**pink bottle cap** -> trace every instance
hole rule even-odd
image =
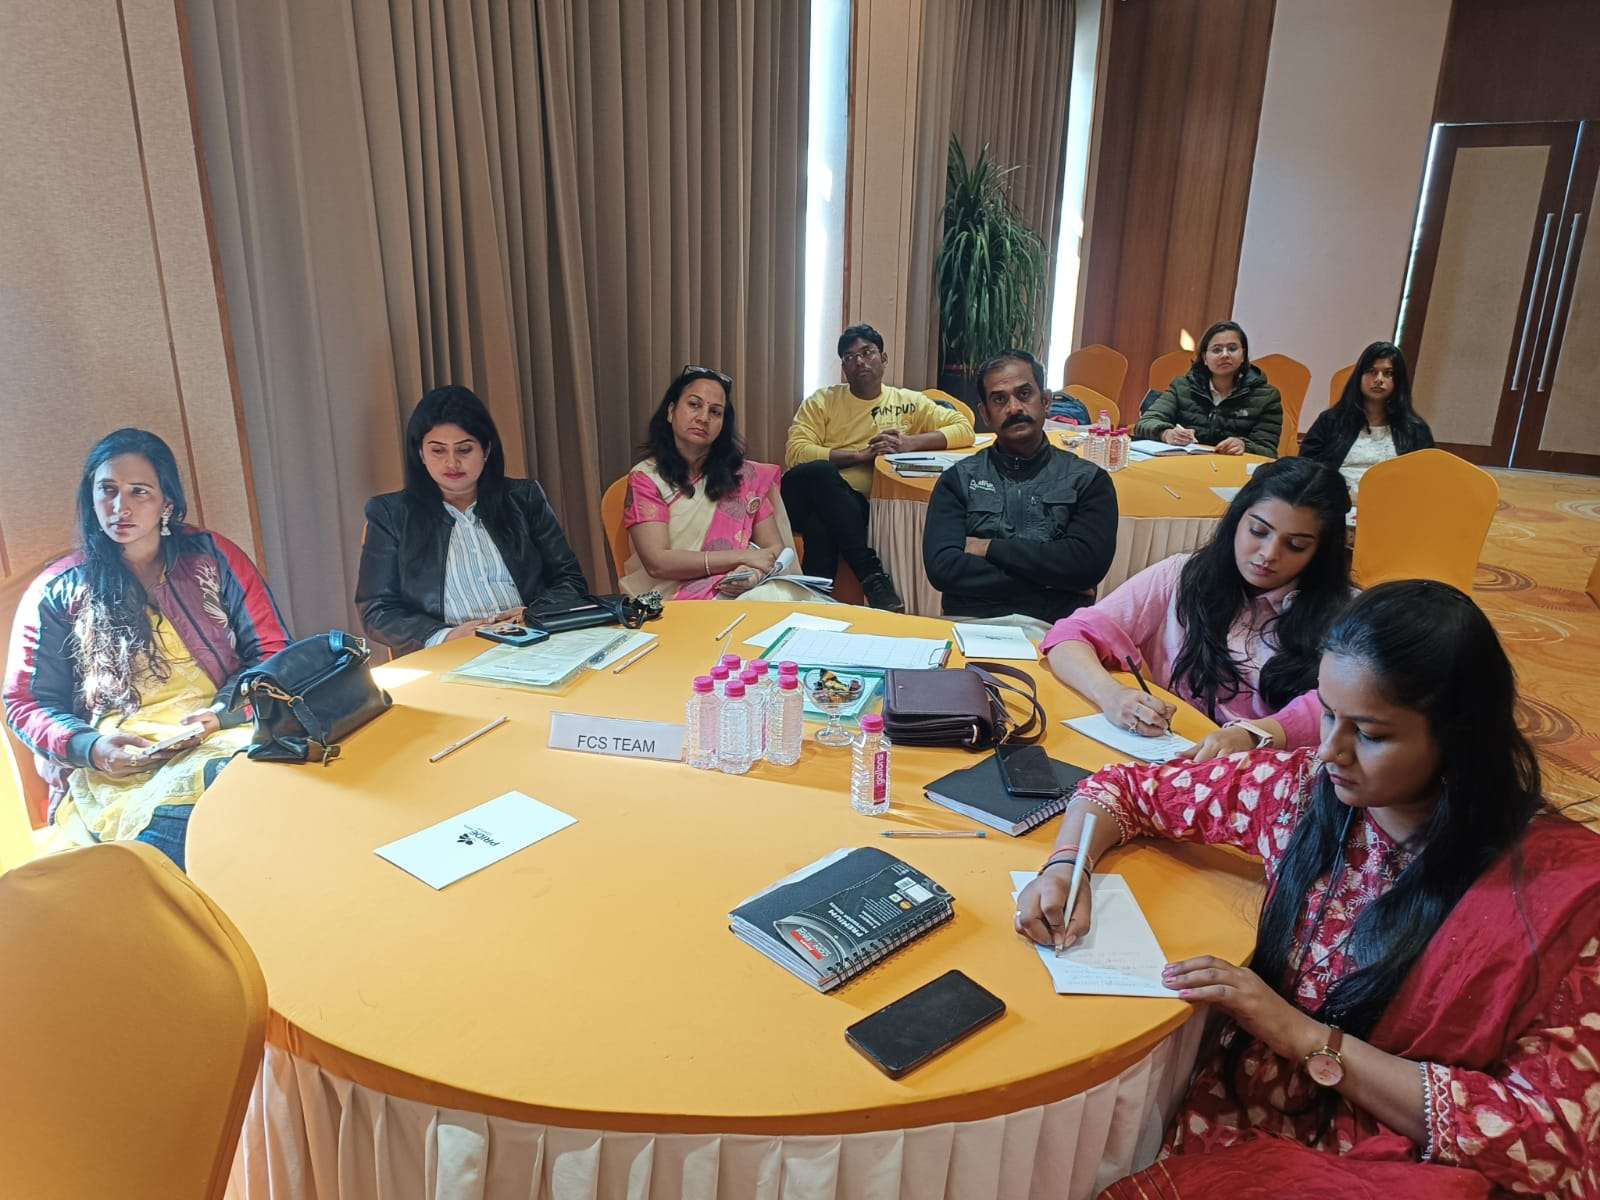
[[[711,676],[698,676],[693,681],[693,688],[694,692],[702,694],[708,694],[713,692],[714,688],[714,681]]]
[[[760,674],[752,668],[747,667],[740,673],[739,680],[747,687],[753,686],[759,683],[760,679]]]
[[[798,676],[793,674],[781,674],[777,683],[780,690],[797,690],[799,685]]]
[[[779,663],[779,671],[780,675],[790,675],[797,676],[799,668],[796,662],[784,660]]]
[[[743,682],[730,679],[726,687],[726,696],[729,698],[742,698],[745,694],[745,686]]]
[[[861,729],[868,733],[877,733],[882,731],[884,727],[883,717],[879,714],[866,714],[860,718]]]
[[[730,671],[739,667],[742,661],[741,656],[734,654],[726,654],[721,658],[721,663],[729,667]]]
[[[749,662],[749,667],[757,671],[758,675],[764,677],[769,673],[770,665],[767,660],[761,659],[756,659]]]
[[[726,665],[719,663],[717,666],[713,667],[710,673],[710,677],[714,680],[721,681],[727,680],[729,676],[729,671]]]

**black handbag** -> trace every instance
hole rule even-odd
[[[883,711],[885,733],[894,745],[957,746],[975,751],[1003,744],[1030,744],[1041,739],[1047,724],[1033,678],[1019,669],[992,662],[969,663],[962,669],[895,669],[887,670]],[[1019,722],[1008,709],[1004,699],[1007,692],[1021,698],[1029,708],[1027,720]],[[1021,687],[996,676],[1016,679]]]
[[[319,761],[325,766],[340,756],[340,741],[393,705],[390,695],[376,686],[368,664],[371,656],[366,641],[338,630],[299,640],[240,674],[232,709],[248,704],[253,708],[254,734],[247,756],[258,761],[295,762]]]

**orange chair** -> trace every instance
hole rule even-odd
[[[1330,380],[1329,393],[1329,408],[1336,406],[1340,399],[1347,383],[1354,371],[1356,364],[1352,363],[1335,371]]]
[[[248,1100],[262,1059],[268,1010],[265,983],[257,960],[233,923],[161,853],[140,842],[110,842],[41,859],[0,875],[0,957],[6,980],[0,991],[0,1153],[7,1197],[116,1197],[120,1200],[215,1200],[225,1191]]]
[[[624,574],[624,566],[632,552],[631,541],[623,522],[623,516],[627,493],[629,476],[624,475],[607,487],[601,500],[601,517],[615,576],[619,583]]]
[[[1280,457],[1297,455],[1299,447],[1299,422],[1311,376],[1310,370],[1302,363],[1282,354],[1269,354],[1253,361],[1264,373],[1269,383],[1280,391],[1283,413],[1278,452]]]
[[[1187,351],[1179,350],[1162,355],[1151,364],[1149,375],[1149,391],[1167,391],[1174,379],[1188,372],[1194,361],[1194,353]]]
[[[1129,365],[1126,357],[1111,347],[1101,344],[1091,344],[1072,352],[1066,359],[1062,389],[1070,393],[1072,386],[1081,385],[1107,397],[1120,396],[1125,382]]]
[[[1122,424],[1118,403],[1110,396],[1084,385],[1074,384],[1063,388],[1065,394],[1083,403],[1089,414],[1091,424],[1097,420],[1100,411],[1106,410],[1114,428]]]
[[[0,763],[0,805],[14,805],[20,803],[26,811],[30,825],[36,828],[45,827],[48,813],[48,788],[34,768],[32,752],[5,726],[0,738],[9,754],[9,771],[6,763]],[[0,586],[0,636],[8,636],[12,630],[17,609],[27,588],[46,566],[61,555],[52,555],[32,566],[20,569]],[[9,791],[13,794],[9,799],[3,794]]]
[[[949,393],[939,389],[924,389],[924,394],[939,403],[948,405],[963,415],[976,430],[976,418],[973,409],[965,402]]]
[[[1584,589],[1588,595],[1596,604],[1600,606],[1600,559],[1597,560]]]
[[[1352,572],[1361,587],[1402,579],[1430,579],[1449,583],[1468,593],[1472,589],[1475,570],[1498,503],[1499,489],[1493,475],[1447,452],[1432,448],[1406,454],[1371,467],[1360,480]]]

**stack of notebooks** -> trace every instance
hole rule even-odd
[[[952,918],[954,910],[950,892],[919,870],[881,850],[869,847],[836,851],[745,901],[730,913],[732,933],[820,992],[827,992],[852,979],[906,943]]]
[[[1020,836],[1064,810],[1078,782],[1088,777],[1090,772],[1052,758],[1050,762],[1060,785],[1060,793],[1053,797],[1041,799],[1011,797],[1005,788],[996,756],[992,755],[974,766],[949,774],[925,786],[924,794],[931,801],[1012,836]]]

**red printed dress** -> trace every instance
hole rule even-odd
[[[1504,1041],[1510,1050],[1488,1070],[1470,1070],[1435,1061],[1420,1061],[1429,1134],[1425,1147],[1407,1142],[1409,1159],[1469,1168],[1496,1188],[1517,1194],[1600,1197],[1600,945],[1598,928],[1587,939],[1539,1014]],[[1196,764],[1108,767],[1079,785],[1078,792],[1108,808],[1118,824],[1123,842],[1139,835],[1234,846],[1263,859],[1270,887],[1308,797],[1317,766],[1313,750],[1262,750]],[[1219,1150],[1265,1134],[1340,1156],[1380,1136],[1390,1144],[1399,1136],[1341,1098],[1331,1124],[1318,1136],[1319,1113],[1311,1085],[1299,1066],[1254,1041],[1242,1055],[1238,1082],[1242,1105],[1231,1098],[1222,1078],[1222,1047],[1210,1041],[1168,1135],[1163,1156]],[[1315,1014],[1333,984],[1351,969],[1348,937],[1362,912],[1389,889],[1414,856],[1361,811],[1356,814],[1339,880],[1319,879],[1306,899],[1289,963],[1300,974],[1294,995],[1301,1009]],[[1221,1038],[1247,1036],[1230,1023]]]

